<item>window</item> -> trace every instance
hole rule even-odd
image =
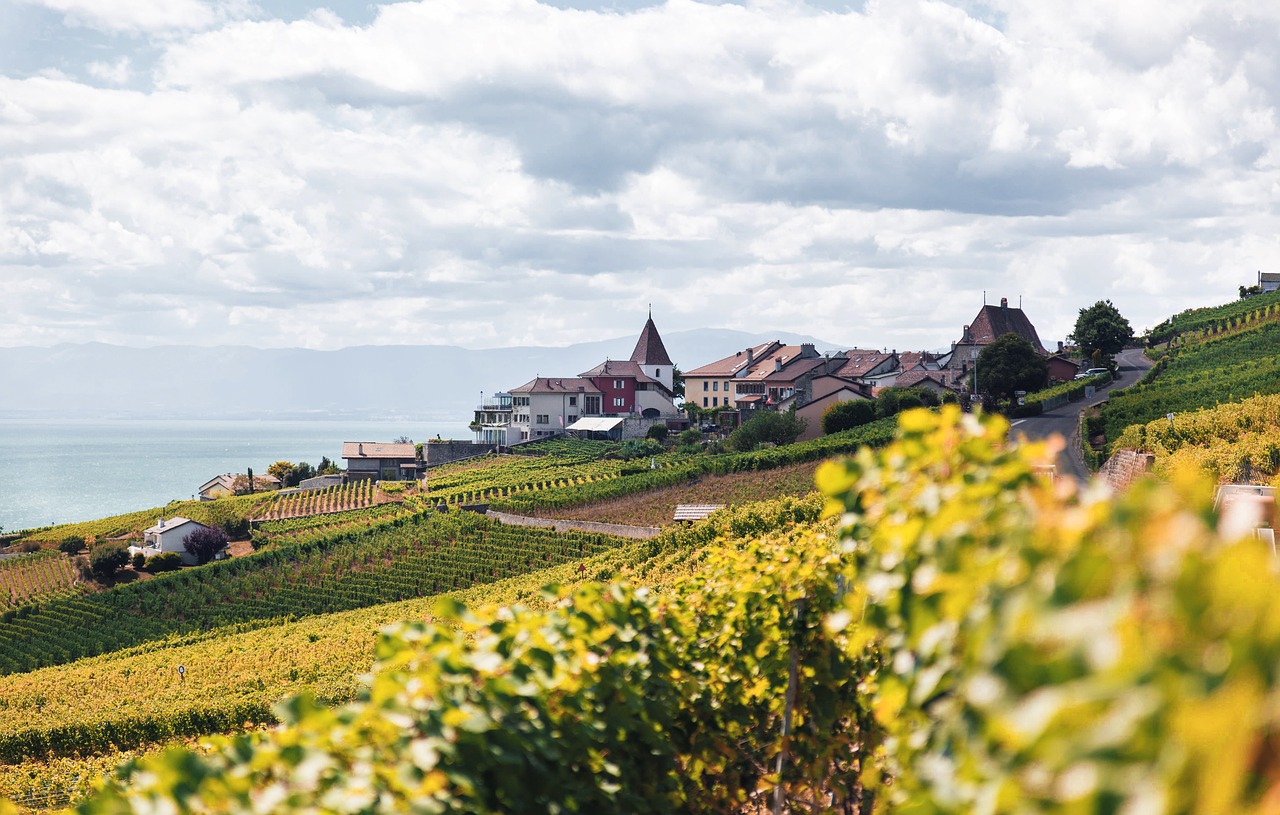
[[[703,384],[703,390],[708,392],[709,388],[709,382],[705,380],[704,380],[702,384]]]
[[[625,407],[625,398],[621,397],[615,397],[613,403],[615,407]]]
[[[577,421],[579,417],[576,415],[571,415],[567,417],[566,422],[567,424],[571,424]]]
[[[549,424],[549,415],[545,414],[537,414],[537,424]]]
[[[655,378],[661,378],[661,372],[660,368],[655,368],[654,374]]]
[[[718,381],[712,383],[712,390],[714,391],[718,391],[719,389],[719,382]]]
[[[725,380],[723,389],[726,393],[730,391],[730,382]]]
[[[713,407],[718,406],[718,401],[719,403],[718,397],[712,397],[712,405]]]
[[[577,396],[570,396],[568,399],[569,406],[577,406]]]
[[[702,404],[703,408],[708,407],[708,399],[707,397],[703,397]]]
[[[613,382],[613,389],[621,389],[625,386],[623,380],[615,379]]]

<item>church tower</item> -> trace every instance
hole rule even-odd
[[[670,392],[673,386],[672,362],[655,325],[650,312],[630,359],[634,363],[638,364],[645,374],[661,383]]]

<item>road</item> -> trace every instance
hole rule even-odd
[[[1089,473],[1079,452],[1079,444],[1077,437],[1080,413],[1084,408],[1105,400],[1107,392],[1115,388],[1126,387],[1137,381],[1154,364],[1143,355],[1142,349],[1128,349],[1119,353],[1116,358],[1118,365],[1117,377],[1111,384],[1098,390],[1092,398],[1076,402],[1069,402],[1039,416],[1014,420],[1012,432],[1015,437],[1021,434],[1032,440],[1042,440],[1054,435],[1060,435],[1066,443],[1065,449],[1058,454],[1057,471],[1059,475],[1072,477],[1082,482],[1088,479]]]

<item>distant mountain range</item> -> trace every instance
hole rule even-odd
[[[135,348],[96,343],[0,348],[0,416],[66,418],[321,418],[398,419],[466,422],[483,395],[516,387],[538,376],[575,376],[607,359],[629,359],[637,336],[565,346],[474,350],[450,346],[367,346],[328,351],[223,347],[170,346]],[[814,343],[821,352],[838,350],[838,346],[809,337],[787,333],[757,334],[725,329],[701,329],[663,334],[665,346],[676,365],[686,371],[775,338],[788,343]]]

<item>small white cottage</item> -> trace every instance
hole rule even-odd
[[[145,530],[143,547],[130,547],[130,554],[140,552],[147,558],[164,553],[175,553],[181,556],[184,565],[192,566],[198,564],[195,556],[186,552],[183,541],[185,537],[195,531],[208,528],[202,524],[186,518],[176,516],[169,519],[159,518],[157,524]],[[225,551],[214,558],[219,559],[225,556]]]

